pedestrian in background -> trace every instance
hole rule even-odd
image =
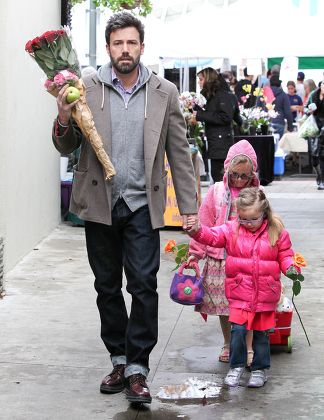
[[[304,83],[304,93],[303,102],[304,106],[308,106],[306,105],[310,102],[312,93],[317,89],[317,87],[313,79],[306,79]]]
[[[179,210],[183,217],[183,226],[185,230],[188,215],[197,219],[196,184],[184,120],[179,105],[177,89],[173,84],[155,75],[139,61],[144,51],[144,28],[142,22],[130,14],[125,12],[113,15],[108,21],[105,32],[107,52],[111,62],[101,67],[97,73],[85,77],[87,102],[92,112],[97,129],[116,169],[116,174],[112,181],[106,182],[101,165],[92,149],[72,119],[71,111],[75,103],[67,104],[67,86],[63,87],[57,98],[58,116],[55,122],[53,137],[55,147],[62,153],[70,153],[81,145],[81,153],[74,175],[70,211],[85,221],[86,242],[89,261],[95,277],[95,288],[98,294],[97,303],[101,320],[101,337],[110,355],[114,370],[102,380],[100,391],[104,393],[120,393],[126,385],[126,397],[130,402],[151,403],[151,396],[146,381],[149,370],[149,356],[157,341],[158,335],[158,308],[157,277],[160,260],[160,248],[159,229],[164,226],[164,214],[166,199],[167,175],[164,161],[166,153],[172,172]],[[132,297],[130,312],[128,316],[122,291],[123,270],[127,281],[126,288]]]
[[[285,121],[287,121],[287,127],[288,131],[293,132],[293,119],[292,114],[290,108],[290,103],[287,95],[281,87],[281,81],[278,75],[272,75],[270,79],[270,86],[272,90],[275,97],[273,104],[275,105],[275,110],[278,114],[277,117],[271,119],[271,125],[276,133],[279,134],[279,139],[283,136],[285,129]]]
[[[204,69],[197,74],[202,95],[206,97],[207,102],[204,110],[195,105],[193,113],[192,122],[200,121],[205,123],[205,131],[207,139],[208,149],[208,155],[211,165],[211,175],[214,182],[222,181],[223,177],[223,173],[224,162],[229,149],[234,144],[233,120],[237,123],[239,127],[243,124],[235,95],[231,92],[229,87],[222,75],[212,68],[209,67]]]
[[[293,118],[294,123],[295,122],[297,117],[297,113],[302,112],[303,112],[303,103],[302,99],[298,94],[297,96],[296,86],[294,81],[288,81],[287,83],[288,97]]]
[[[238,386],[245,369],[247,357],[246,338],[247,331],[253,330],[253,360],[251,366],[251,375],[247,384],[248,387],[261,387],[266,383],[267,378],[265,370],[270,368],[270,345],[267,331],[275,327],[275,312],[281,293],[281,285],[280,278],[281,272],[285,274],[290,267],[294,265],[293,252],[289,235],[279,218],[273,214],[271,207],[263,191],[258,188],[245,188],[240,191],[236,202],[238,218],[216,227],[200,226],[191,230],[189,234],[198,242],[212,247],[225,248],[227,254],[225,267],[226,275],[225,288],[230,310],[229,320],[232,324],[230,352],[230,369],[225,379],[224,383],[229,386]]]
[[[224,163],[224,176],[222,181],[216,183],[210,187],[205,197],[199,210],[199,220],[202,225],[212,227],[221,225],[227,221],[235,219],[237,217],[235,201],[241,189],[251,186],[259,186],[260,183],[256,173],[257,169],[257,158],[254,150],[250,143],[246,140],[241,140],[230,148]],[[229,362],[230,349],[231,327],[229,320],[229,308],[227,299],[225,295],[225,263],[226,253],[224,248],[217,248],[204,245],[191,238],[189,249],[189,254],[188,263],[197,262],[202,259],[206,260],[203,271],[203,278],[205,294],[202,304],[196,306],[195,310],[201,313],[205,320],[208,315],[218,315],[223,336],[223,346],[219,355],[219,362]]]
[[[242,105],[246,108],[250,108],[254,106],[256,102],[256,98],[253,93],[258,84],[258,79],[253,83],[254,76],[248,74],[247,67],[244,67],[243,72],[244,78],[238,81],[235,87],[235,94],[240,105]]]
[[[300,72],[302,71],[298,72],[297,77],[296,91],[297,95],[298,95],[304,100],[305,93],[305,89],[304,84],[305,76],[304,72]]]
[[[320,87],[313,91],[307,104],[308,105],[307,110],[308,114],[313,114],[315,118],[316,123],[319,130],[319,135],[308,140],[309,144],[309,149],[311,154],[312,160],[312,165],[316,174],[317,186],[318,190],[324,190],[324,84],[322,83]],[[313,108],[311,104],[315,105]]]

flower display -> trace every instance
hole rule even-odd
[[[267,132],[271,119],[278,117],[278,112],[275,111],[275,106],[276,105],[272,104],[273,98],[269,98],[265,95],[271,96],[266,92],[266,89],[256,87],[253,92],[253,96],[255,96],[258,104],[250,108],[244,108],[244,105],[239,106],[241,116],[243,121],[242,130],[245,135],[250,131],[250,127],[254,127],[257,132],[262,132],[264,127]],[[240,99],[245,103],[252,94],[252,89],[251,85],[243,85],[242,88],[248,94]],[[262,103],[262,106],[258,105]]]
[[[186,121],[187,129],[187,137],[195,139],[198,146],[202,147],[201,135],[204,131],[204,127],[202,123],[197,121],[193,122],[192,119],[192,114],[195,107],[199,107],[203,110],[206,104],[206,99],[203,95],[193,92],[185,91],[180,94],[179,99],[181,109],[184,117]]]
[[[294,265],[291,265],[288,269],[285,275],[293,281],[292,289],[293,293],[293,296],[297,296],[301,291],[301,282],[305,281],[304,280],[304,276],[301,273],[300,267],[306,267],[307,264],[305,259],[301,254],[296,252],[293,257],[294,261]]]
[[[85,93],[85,87],[82,81],[81,76],[80,68],[76,52],[73,48],[70,35],[69,29],[65,26],[64,29],[47,31],[40,36],[28,41],[25,46],[25,50],[36,62],[46,75],[47,79],[44,84],[46,90],[54,96],[57,97],[60,90],[65,84],[76,87],[80,92],[80,99],[75,105],[72,110],[72,116],[78,125],[83,134],[91,144],[95,152],[105,171],[106,180],[110,180],[115,174],[115,170],[103,146],[103,142],[95,127],[91,111],[86,102]]]
[[[172,240],[169,240],[166,244],[163,250],[167,253],[172,253],[174,254],[174,258],[177,265],[176,266],[172,271],[174,271],[178,269],[180,265],[186,261],[188,261],[187,260],[189,256],[188,251],[189,253],[189,245],[188,243],[176,244],[176,241]]]

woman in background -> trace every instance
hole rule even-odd
[[[205,110],[195,105],[192,118],[193,122],[200,121],[205,123],[205,129],[208,147],[208,155],[211,165],[211,175],[214,182],[222,181],[224,172],[224,162],[229,149],[234,144],[233,119],[240,128],[242,122],[236,97],[230,90],[228,84],[223,77],[214,69],[210,67],[204,69],[197,74],[202,95],[207,99]]]

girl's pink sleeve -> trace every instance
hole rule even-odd
[[[200,207],[199,212],[199,218],[201,225],[212,227],[214,226],[216,217],[216,208],[214,200],[214,191],[215,185],[212,185],[209,189]],[[189,254],[193,255],[199,259],[204,259],[206,255],[206,245],[202,244],[198,242],[191,238],[189,245]]]
[[[220,248],[224,248],[226,245],[226,236],[227,228],[226,224],[211,228],[206,226],[202,226],[195,236],[193,237],[197,242],[214,247]]]
[[[285,229],[281,233],[277,243],[278,247],[278,260],[280,267],[281,270],[285,275],[287,270],[291,265],[294,265],[294,261],[293,257],[294,255],[294,251],[292,250],[292,246],[289,234]]]

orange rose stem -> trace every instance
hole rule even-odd
[[[310,347],[311,345],[311,344],[307,334],[306,330],[304,326],[300,315],[298,311],[294,301],[294,296],[295,296],[293,293],[292,298],[292,302],[295,310],[297,314],[302,327],[304,332],[309,345]]]

